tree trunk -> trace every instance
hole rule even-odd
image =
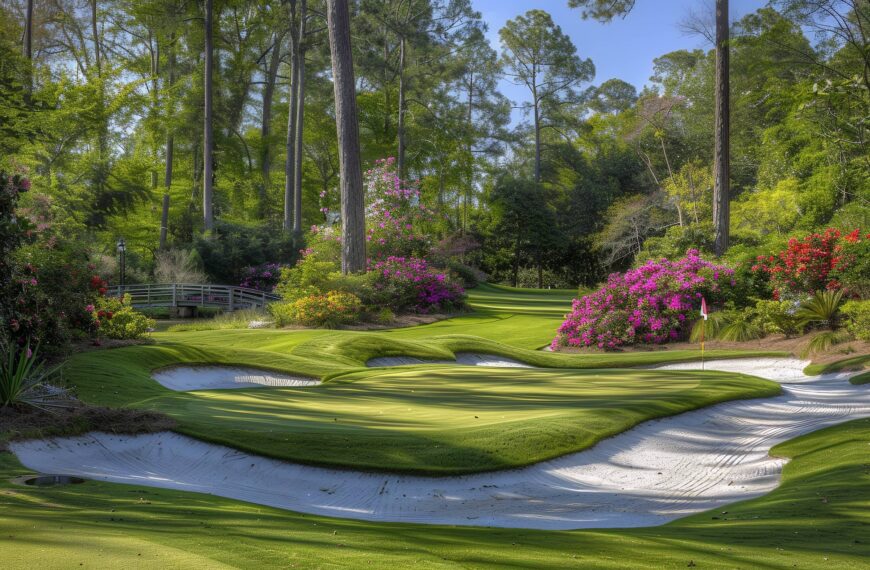
[[[173,172],[174,138],[174,134],[172,126],[173,121],[173,117],[171,113],[167,113],[167,129],[165,147],[164,195],[163,196],[159,248],[164,251],[167,247],[168,219],[169,215],[170,193]],[[167,63],[168,70],[167,84],[170,91],[174,82],[174,71],[175,57],[174,44],[175,38],[173,33],[168,44]],[[172,102],[171,95],[164,99],[168,102]]]
[[[714,235],[714,251],[717,256],[724,254],[728,247],[730,210],[730,152],[729,143],[730,103],[729,80],[729,29],[728,0],[716,0],[716,85],[714,167],[714,194],[713,201]]]
[[[303,149],[304,110],[305,96],[305,52],[304,43],[306,28],[307,5],[306,0],[302,0],[300,6],[300,21],[299,25],[296,63],[299,69],[296,74],[297,84],[295,90],[297,102],[296,112],[297,116],[295,130],[296,128],[294,158],[293,218],[293,236],[297,243],[301,237],[302,231],[302,171]]]
[[[152,119],[156,123],[159,110],[159,42],[156,37],[153,37],[153,33],[149,29],[150,65],[152,97],[151,105]],[[151,188],[155,190],[158,186],[158,173],[156,169],[152,169],[151,174]],[[159,145],[155,137],[153,150],[154,154],[155,166],[159,158]]]
[[[542,253],[541,248],[542,247],[538,246],[537,253],[537,262],[538,276],[537,285],[539,289],[543,289],[543,274]]]
[[[467,153],[468,166],[467,171],[468,177],[463,197],[463,211],[460,235],[464,236],[467,230],[468,205],[473,184],[474,165],[472,143],[473,137],[471,133],[468,138]],[[473,112],[473,99],[474,77],[473,72],[469,78],[468,91],[467,120],[466,126],[469,130],[472,128]]]
[[[340,171],[342,236],[342,272],[346,274],[365,271],[365,239],[364,197],[360,164],[359,138],[354,74],[352,57],[348,0],[326,0],[332,66]]]
[[[98,32],[97,7],[97,0],[91,0],[91,24],[94,48],[95,65],[97,70],[98,75],[101,75],[101,57]]]
[[[520,249],[520,241],[519,228],[517,231],[517,236],[515,241],[515,245],[512,282],[514,288],[518,286],[518,273],[519,269]]]
[[[288,122],[286,142],[284,199],[284,215],[283,228],[285,232],[290,232],[292,228],[293,202],[293,188],[295,181],[295,158],[297,107],[298,101],[297,94],[298,74],[299,68],[298,61],[300,40],[293,29],[296,18],[296,0],[290,0],[290,41],[291,59],[290,92],[288,108]]]
[[[25,20],[25,26],[23,42],[23,54],[27,61],[27,66],[25,82],[25,101],[29,106],[33,88],[33,77],[32,46],[33,8],[33,0],[27,0]]]
[[[405,92],[406,87],[404,74],[405,70],[405,39],[403,35],[400,40],[399,73],[399,77],[398,108],[399,106],[397,128],[398,136],[397,163],[398,175],[401,180],[405,179]]]
[[[214,228],[213,209],[213,127],[212,123],[213,115],[212,87],[213,77],[213,0],[205,0],[205,59],[204,82],[204,124],[203,147],[203,207],[204,229],[208,233]]]
[[[108,127],[106,118],[105,89],[102,80],[101,52],[98,31],[98,19],[97,0],[91,0],[90,4],[91,10],[91,30],[93,38],[94,60],[97,76],[99,82],[99,92],[97,104],[99,118],[98,133],[97,133],[99,156],[100,161],[104,160],[107,152],[107,133]],[[104,178],[102,174],[97,185],[102,186]]]
[[[535,93],[534,98],[534,120],[535,144],[534,179],[536,183],[540,183],[541,177],[541,132],[540,123],[539,104],[537,100],[537,96]]]
[[[284,34],[275,34],[263,94],[262,120],[261,127],[261,144],[260,161],[262,178],[259,195],[259,214],[261,218],[267,213],[268,190],[271,185],[271,127],[272,105],[275,85],[280,64],[281,46]]]

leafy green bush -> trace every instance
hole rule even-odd
[[[451,274],[455,275],[461,282],[465,288],[473,288],[479,285],[481,280],[481,273],[473,267],[464,264],[454,259],[449,259],[446,264],[447,268]]]
[[[375,316],[375,320],[378,324],[387,325],[392,324],[395,319],[395,313],[390,309],[385,307],[381,308]]]
[[[863,236],[856,230],[844,236],[839,245],[838,258],[836,263],[830,274],[849,295],[866,299],[870,298],[870,233]]]
[[[762,300],[757,301],[753,313],[753,321],[761,330],[765,334],[781,334],[790,337],[800,334],[802,330],[801,320],[796,314],[796,307],[793,302],[782,300]]]
[[[100,297],[93,307],[92,316],[94,324],[98,331],[98,336],[114,339],[138,339],[144,337],[155,325],[155,321],[140,313],[131,306],[131,296],[127,293],[123,298],[111,297]]]
[[[575,287],[577,283],[571,283],[560,275],[553,271],[548,269],[544,269],[541,276],[543,288],[567,289]],[[538,288],[538,269],[533,267],[526,267],[519,270],[517,276],[517,286],[523,288]]]
[[[218,222],[211,235],[198,238],[194,244],[206,272],[214,282],[225,284],[239,283],[242,279],[244,268],[269,262],[290,263],[294,262],[298,255],[298,248],[294,245],[292,236],[279,229],[263,225],[251,226]]]
[[[278,326],[285,326],[289,324],[297,324],[305,326],[332,328],[344,324],[349,324],[359,321],[362,311],[362,302],[356,295],[337,291],[331,291],[323,295],[310,295],[288,302],[274,303],[270,306],[270,310]]]
[[[845,318],[845,325],[847,330],[858,339],[870,341],[870,300],[856,301],[845,302],[840,311]]]

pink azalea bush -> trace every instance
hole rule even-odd
[[[433,311],[454,309],[461,306],[465,295],[464,289],[459,285],[449,280],[445,274],[433,270],[423,258],[389,256],[383,260],[369,263],[369,270],[373,276],[374,302],[384,306],[389,306],[399,311],[409,310],[420,313],[428,313]]]
[[[697,314],[702,295],[710,305],[721,301],[723,296],[722,285],[733,284],[732,269],[702,259],[697,250],[688,250],[684,258],[674,261],[663,259],[652,261],[622,274],[616,273],[610,275],[605,286],[596,292],[574,300],[571,311],[566,317],[551,345],[554,350],[564,347],[594,347],[612,349],[637,343],[661,344],[679,339]]]
[[[361,275],[342,275],[340,271],[341,236],[339,227],[329,225],[312,227],[301,258],[294,267],[283,269],[276,290],[288,304],[306,296],[319,299],[330,292],[342,292],[356,295],[366,310],[358,313],[361,318],[386,309],[395,312],[428,313],[453,310],[463,305],[465,290],[447,274],[432,267],[426,258],[432,252],[432,241],[425,229],[435,213],[421,203],[418,183],[403,182],[395,172],[395,158],[377,160],[372,169],[365,171],[366,203],[367,274]],[[321,211],[330,220],[329,195],[321,193]]]

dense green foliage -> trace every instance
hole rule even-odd
[[[501,31],[501,55],[488,44],[485,23],[469,2],[365,0],[353,20],[363,165],[396,153],[402,179],[419,182],[421,204],[431,213],[422,229],[431,243],[453,243],[450,262],[471,265],[498,280],[539,286],[594,285],[610,272],[649,258],[681,256],[688,248],[710,251],[713,126],[713,51],[681,50],[657,56],[650,85],[641,90],[616,78],[592,85],[594,68],[547,13],[536,9],[510,19]],[[298,38],[300,13],[296,1],[263,7],[255,2],[215,2],[214,207],[218,223],[211,236],[201,236],[203,165],[203,35],[201,6],[165,1],[143,5],[99,0],[93,13],[65,0],[50,8],[36,4],[33,61],[27,61],[12,40],[23,34],[21,1],[2,6],[2,169],[30,174],[34,188],[23,206],[46,204],[63,234],[88,244],[89,254],[113,257],[118,234],[127,238],[129,281],[154,279],[164,194],[168,201],[168,246],[186,250],[196,247],[210,281],[239,283],[242,267],[294,262],[307,237],[283,233],[285,150],[300,158],[302,229],[321,224],[338,208],[338,163],[329,68],[320,1],[309,2],[305,35]],[[855,2],[780,0],[733,23],[731,41],[733,244],[729,262],[772,252],[789,236],[830,226],[848,231],[868,227],[870,86],[867,6]],[[295,47],[305,52],[301,153],[285,147],[291,98],[288,80],[299,65]],[[529,86],[529,100],[520,103],[528,121],[508,127],[510,102],[497,91],[500,77]],[[633,2],[576,2],[580,14],[606,21],[631,9]],[[866,239],[849,275],[837,276],[866,288]]]

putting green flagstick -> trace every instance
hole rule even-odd
[[[707,308],[705,299],[702,295],[700,314],[703,320],[701,328],[700,343],[701,349],[701,360],[702,370],[704,370],[704,348],[705,336],[706,322],[708,318]]]

